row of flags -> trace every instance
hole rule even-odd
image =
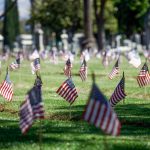
[[[114,106],[119,102],[126,97],[125,90],[125,81],[124,72],[123,75],[119,83],[118,84],[109,100],[106,99],[106,98],[98,88],[95,82],[96,81],[94,81],[91,92],[90,97],[84,111],[83,115],[83,119],[96,126],[96,127],[100,127],[106,134],[115,135],[113,136],[119,135],[121,126],[116,114],[113,109]],[[37,75],[37,72],[40,68],[40,59],[38,58],[33,61],[34,71],[35,72],[36,72],[37,77],[34,85],[32,89],[27,92],[27,95],[24,102],[21,104],[20,111],[19,116],[20,114],[20,127],[23,134],[26,133],[36,119],[44,118],[44,109],[42,99],[42,90],[41,92],[42,82],[40,76]],[[56,92],[56,93],[62,97],[71,104],[75,101],[78,96],[78,94],[75,86],[72,80],[71,75],[71,70],[69,75],[67,74],[68,79],[60,86]],[[9,78],[8,69],[7,67],[7,70],[5,79],[0,86],[0,93],[3,97],[9,101],[12,100],[13,93],[12,84]],[[149,79],[148,65],[145,63],[140,72],[139,79],[138,77],[138,82],[142,86],[148,85],[150,80]],[[87,68],[86,61],[83,61],[79,72],[84,71],[87,76]],[[113,71],[117,68],[119,71],[118,63],[118,59],[112,71],[117,73],[111,73],[111,79],[119,72]],[[69,61],[68,59],[66,63],[66,69],[67,67],[68,66],[72,66]],[[80,75],[82,80],[86,79],[85,75],[81,74]],[[65,72],[64,73],[66,76]]]
[[[79,73],[80,76],[82,81],[85,81],[87,78],[87,64],[85,58],[82,63],[80,68]],[[66,62],[65,66],[63,70],[64,70],[64,75],[65,75],[69,78],[71,78],[72,74],[71,73],[72,64],[69,58]]]
[[[147,62],[145,62],[140,71],[137,77],[137,82],[139,85],[139,87],[142,87],[150,84],[150,75],[148,67]],[[108,79],[113,79],[119,72],[119,57],[115,64],[113,68],[108,77],[110,78]]]

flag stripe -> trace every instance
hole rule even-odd
[[[113,110],[108,102],[99,90],[95,84],[94,83],[90,97],[83,113],[83,119],[87,121],[92,124],[93,124],[97,127],[100,127],[105,133],[109,134],[114,135],[114,136],[119,135],[121,126],[119,121],[116,115],[116,114]]]

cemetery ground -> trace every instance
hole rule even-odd
[[[72,78],[78,92],[79,96],[70,108],[68,102],[55,93],[56,91],[61,84],[67,79],[63,74],[63,70],[65,63],[64,61],[59,61],[58,65],[51,64],[48,60],[44,61],[41,61],[41,75],[43,83],[42,90],[45,113],[45,119],[40,121],[39,120],[35,121],[29,130],[26,135],[22,135],[19,126],[19,118],[18,116],[20,105],[25,98],[27,91],[34,85],[35,75],[31,75],[30,62],[28,61],[23,61],[20,70],[12,72],[10,72],[10,78],[14,85],[14,96],[12,102],[7,102],[0,96],[0,149],[2,150],[6,149],[15,150],[37,150],[41,148],[43,150],[51,150],[55,149],[66,150],[77,150],[82,148],[88,150],[94,149],[109,150],[146,150],[150,149],[150,85],[145,88],[139,88],[136,78],[144,62],[144,58],[142,65],[137,69],[128,64],[127,60],[123,58],[120,65],[120,72],[118,76],[112,80],[108,80],[108,76],[115,62],[114,60],[109,67],[105,68],[101,65],[102,59],[93,58],[88,63],[88,78],[86,82],[82,82],[78,74],[80,66],[79,59],[75,59],[72,70]],[[121,135],[117,137],[106,135],[100,129],[89,124],[81,119],[82,114],[89,96],[92,84],[91,73],[95,71],[96,77],[96,83],[105,96],[109,99],[122,76],[123,70],[125,73],[125,91],[127,95],[124,104],[122,100],[115,108],[117,114],[122,125],[121,131]],[[4,81],[6,67],[9,62],[2,62],[2,72],[0,76],[0,82]]]

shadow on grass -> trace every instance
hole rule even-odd
[[[22,135],[19,128],[18,123],[18,121],[6,120],[2,120],[1,118],[0,123],[1,121],[0,132],[0,147],[1,149],[6,148],[11,148],[11,146],[15,144],[16,145],[25,143],[26,145],[34,143],[38,144],[39,142],[39,136],[38,131],[39,133],[39,128],[37,123],[37,121],[33,127],[31,127],[26,135]],[[81,132],[77,131],[79,132],[75,132],[80,129],[75,126],[73,127],[69,127],[65,121],[63,124],[59,124],[59,127],[57,122],[53,122],[45,120],[44,120],[41,122],[45,124],[42,124],[42,132],[43,134],[42,139],[42,143],[51,145],[59,143],[68,143],[77,142],[81,144],[82,143],[86,144],[87,142],[87,140],[85,139],[74,137],[74,134],[78,134]],[[63,136],[65,136],[68,134],[72,134],[71,138],[64,138]],[[57,134],[62,135],[57,137],[54,135],[59,135]],[[93,145],[92,144],[89,140],[88,144],[89,144]]]
[[[78,106],[73,105],[71,108],[71,119],[69,112],[69,107],[55,107],[55,110],[60,112],[47,116],[45,120],[42,121],[43,139],[42,137],[43,144],[54,145],[58,144],[71,143],[78,143],[78,148],[80,148],[80,144],[87,146],[88,144],[91,148],[93,144],[97,144],[97,140],[98,142],[103,143],[101,138],[103,134],[100,129],[95,128],[93,125],[90,125],[81,119],[82,114],[85,106],[83,105],[76,105]],[[148,137],[150,136],[150,130],[149,128],[150,124],[149,113],[149,109],[143,104],[130,104],[126,105],[117,105],[116,110],[119,116],[125,116],[120,118],[122,123],[121,136],[117,140],[121,142],[123,137],[126,142],[123,144],[118,144],[112,143],[113,138],[109,136],[109,140],[111,144],[111,149],[123,149],[121,150],[128,149],[140,149],[138,150],[146,149],[146,145],[140,144],[143,139],[137,138],[128,139],[129,136]],[[30,144],[34,143],[38,144],[39,140],[38,134],[37,132],[39,128],[37,123],[37,121],[25,136],[22,136],[19,127],[19,121],[3,119],[0,119],[0,149],[7,148],[11,148],[12,145],[17,144],[15,145],[24,144]],[[146,118],[140,118],[139,120],[139,116],[143,116]],[[92,136],[95,138],[91,139],[91,137]],[[88,140],[89,138],[90,136],[90,140]]]
[[[148,105],[146,104],[126,104],[124,105],[118,105],[115,110],[118,115],[118,116],[123,128],[125,127],[129,127],[129,129],[131,129],[130,133],[122,132],[123,135],[133,135],[131,134],[135,135],[135,130],[140,130],[142,129],[144,133],[143,134],[145,134],[145,132],[144,131],[150,127],[150,119],[149,112],[150,109],[146,107]],[[71,110],[70,110],[69,107],[64,106],[60,107],[55,107],[55,110],[59,110],[60,111],[49,116],[48,117],[47,119],[55,120],[70,121],[79,122],[77,121],[82,121],[82,114],[85,108],[85,105],[78,105],[76,106],[71,106]],[[70,117],[70,111],[71,111],[71,118]],[[135,128],[133,132],[132,131],[133,128]],[[149,134],[150,136],[150,133],[146,133]],[[140,133],[142,134],[142,132]]]

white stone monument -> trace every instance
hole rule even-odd
[[[61,38],[63,45],[63,50],[66,51],[68,50],[68,36],[65,29],[64,31],[63,29],[63,33],[61,34]]]

